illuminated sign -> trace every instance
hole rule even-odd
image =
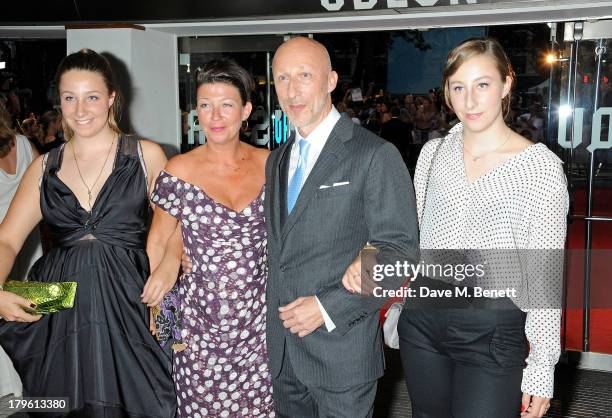
[[[285,113],[280,110],[275,110],[272,117],[273,123],[273,134],[274,142],[269,144],[269,138],[266,132],[270,122],[265,110],[259,109],[255,115],[257,120],[261,118],[262,122],[253,126],[251,134],[251,143],[261,146],[270,144],[269,148],[273,149],[287,142],[294,127],[288,119]],[[574,108],[573,138],[578,138],[572,142],[567,138],[568,122],[572,113],[572,109],[566,106],[559,107],[558,142],[561,147],[569,149],[578,147],[582,142],[585,108]],[[612,107],[600,107],[593,115],[591,123],[591,140],[586,149],[590,152],[597,150],[612,148],[612,129],[602,122],[605,117],[612,121]],[[188,144],[192,145],[196,143],[204,144],[206,139],[204,133],[199,124],[196,110],[192,110],[188,116]],[[602,131],[604,127],[608,127],[607,140],[602,140]]]
[[[576,148],[582,141],[585,108],[575,108],[573,112],[573,133],[572,137],[578,139],[573,141],[568,140],[566,134],[568,121],[572,113],[572,109],[566,106],[561,106],[559,110],[558,142],[561,147],[568,149]],[[603,118],[607,116],[608,120],[612,120],[612,107],[600,107],[593,115],[591,125],[591,139],[590,144],[586,149],[590,152],[601,149],[608,149],[612,148],[612,129],[608,125],[607,140],[602,140],[602,129],[603,127],[602,122]]]
[[[258,122],[253,125],[251,132],[250,142],[255,145],[260,146],[264,146],[268,145],[270,140],[269,135],[267,131],[270,125],[270,120],[268,112],[262,108],[256,108],[251,114],[249,120]]]
[[[190,110],[188,117],[188,125],[189,127],[187,135],[188,137],[188,144],[191,145],[195,144],[196,134],[197,136],[198,144],[205,144],[205,135],[199,124],[199,121],[197,117],[197,110]]]
[[[294,127],[288,119],[285,113],[280,110],[275,110],[273,117],[274,123],[274,147],[276,147],[286,142],[287,142],[291,132],[294,130]]]
[[[208,2],[199,0],[180,0],[176,1],[160,0],[106,0],[102,2],[73,1],[39,2],[33,8],[30,2],[11,2],[11,7],[5,9],[0,17],[0,22],[7,25],[33,25],[33,22],[58,23],[62,24],[81,22],[91,23],[100,22],[171,22],[222,19],[250,19],[260,16],[276,17],[283,16],[298,16],[312,14],[358,11],[366,13],[372,10],[399,10],[403,13],[417,12],[424,8],[436,7],[473,6],[482,10],[491,8],[498,4],[508,4],[513,5],[529,3],[529,0],[305,0],[299,1],[277,0],[254,1],[252,0]],[[548,6],[558,2],[550,0],[538,2]],[[570,4],[569,10],[579,6]]]
[[[253,125],[251,132],[251,143],[260,146],[270,145],[270,148],[273,149],[286,142],[294,128],[294,127],[288,119],[285,113],[276,109],[272,117],[273,122],[273,131],[274,143],[269,145],[270,139],[266,131],[270,125],[270,119],[267,112],[263,109],[256,109],[250,118],[262,122]],[[200,145],[206,143],[206,137],[199,123],[196,110],[191,110],[188,116],[188,124],[187,141],[189,145],[199,144]]]

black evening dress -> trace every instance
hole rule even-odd
[[[90,213],[81,207],[76,197],[57,175],[62,163],[64,146],[52,150],[48,155],[40,187],[40,205],[43,218],[50,228],[53,244],[50,252],[37,261],[29,275],[31,281],[78,281],[75,305],[72,309],[44,316],[33,324],[0,321],[0,343],[12,360],[23,382],[25,396],[69,398],[70,417],[148,417],[173,418],[176,410],[176,399],[171,374],[171,360],[149,332],[147,307],[141,302],[140,295],[150,270],[145,248],[146,234],[150,210],[147,197],[147,178],[139,142],[135,137],[120,135],[112,173],[103,186]]]

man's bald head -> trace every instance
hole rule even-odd
[[[328,51],[320,42],[310,38],[299,36],[290,39],[286,41],[276,50],[273,61],[274,66],[274,60],[281,54],[287,54],[292,55],[297,51],[310,54],[314,58],[313,63],[316,63],[325,66],[325,70],[330,71],[332,70],[331,61]]]

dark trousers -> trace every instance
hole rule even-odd
[[[401,314],[398,325],[401,358],[412,405],[412,417],[417,418],[512,418],[520,416],[522,374],[528,350],[524,329],[526,315],[505,298],[497,301],[489,299],[486,307],[470,306],[456,309],[439,309],[434,307],[406,309]]]
[[[375,380],[364,384],[352,385],[348,382],[346,387],[307,387],[296,376],[286,352],[280,375],[273,379],[273,396],[275,404],[275,410],[277,418],[315,418],[319,417],[332,418],[371,418],[373,413],[373,405],[376,393],[377,381]]]

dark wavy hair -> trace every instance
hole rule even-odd
[[[208,62],[197,76],[196,89],[204,84],[219,83],[224,83],[235,87],[240,92],[243,107],[246,103],[251,101],[251,95],[255,88],[254,80],[248,72],[234,61],[229,59],[215,60]]]
[[[509,60],[501,44],[495,38],[473,38],[465,41],[449,52],[443,73],[443,88],[445,103],[451,110],[453,109],[450,101],[449,82],[449,78],[456,72],[463,63],[472,58],[479,55],[488,55],[493,59],[501,77],[502,82],[505,82],[508,76],[511,80],[511,86],[509,92],[502,100],[502,110],[505,116],[508,112],[510,107],[512,89],[516,81],[515,73]]]
[[[121,115],[121,95],[116,82],[110,65],[108,61],[105,57],[90,49],[84,48],[77,52],[70,54],[63,59],[59,65],[56,76],[56,84],[59,96],[59,89],[61,78],[65,73],[71,70],[83,70],[93,72],[101,75],[108,90],[109,94],[115,93],[113,105],[109,108],[108,122],[112,130],[119,134],[121,133],[118,123]],[[75,133],[71,130],[64,120],[62,121],[65,138],[69,141]]]

